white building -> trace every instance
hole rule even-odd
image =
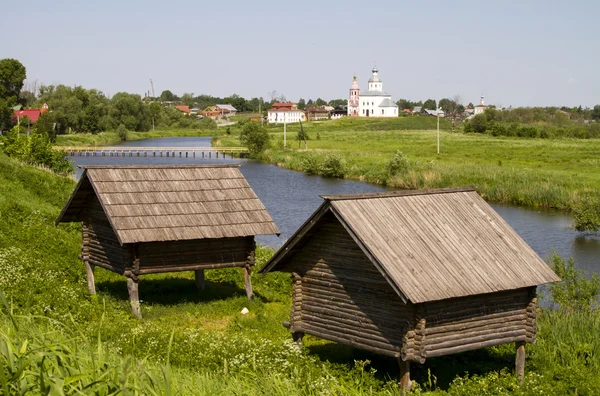
[[[275,102],[277,103],[273,103],[272,108],[268,110],[268,122],[277,124],[286,123],[294,123],[306,120],[305,114],[303,110],[298,109],[296,105],[290,102],[281,103]]]
[[[373,68],[371,77],[368,82],[368,91],[364,92],[360,92],[356,78],[354,78],[350,94],[348,110],[348,115],[352,116],[367,117],[398,117],[398,106],[392,100],[390,94],[383,91],[383,85],[382,80],[378,77],[378,68]]]
[[[474,107],[474,115],[483,114],[485,110],[488,106],[487,107],[484,103],[484,98],[483,93],[480,98],[480,104]]]

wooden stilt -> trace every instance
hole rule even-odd
[[[410,392],[411,387],[410,372],[410,362],[408,361],[404,361],[399,358],[398,360],[400,368],[400,385],[401,391],[406,393]]]
[[[525,348],[525,342],[515,342],[516,354],[516,368],[515,373],[518,380],[521,385],[523,384],[524,380],[524,373],[526,353]]]
[[[195,270],[195,283],[197,288],[201,290],[204,290],[205,288],[205,283],[204,270]]]
[[[139,280],[135,280],[131,278],[127,278],[127,286],[129,294],[130,302],[133,314],[136,318],[140,319],[142,318],[139,299],[139,290],[138,286]]]
[[[246,266],[248,267],[243,267],[244,278],[245,282],[245,288],[248,300],[252,299],[254,295],[253,294],[251,280],[250,271],[250,267]]]
[[[300,347],[304,346],[303,345],[303,338],[305,334],[303,332],[299,332],[299,331],[297,332],[292,332],[292,337],[294,342]]]
[[[84,260],[87,278],[87,283],[90,294],[96,294],[95,286],[94,269],[95,266],[89,263],[88,260]]]

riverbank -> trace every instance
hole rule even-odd
[[[191,272],[144,276],[139,285],[144,321],[131,318],[124,277],[100,269],[96,271],[97,296],[88,295],[83,266],[80,261],[81,227],[77,224],[53,224],[76,183],[72,180],[17,162],[0,153],[0,213],[9,213],[0,224],[0,288],[21,331],[15,328],[6,309],[0,301],[0,342],[11,342],[12,349],[0,348],[0,361],[6,362],[5,351],[12,351],[32,366],[10,384],[21,387],[20,379],[37,376],[42,355],[36,345],[55,356],[59,353],[76,368],[69,375],[68,381],[80,374],[71,384],[99,378],[102,370],[111,373],[100,379],[100,386],[134,387],[142,392],[197,394],[256,394],[267,390],[274,395],[304,394],[398,395],[396,361],[307,336],[304,350],[298,350],[281,322],[288,319],[291,300],[291,283],[288,274],[275,273],[264,276],[253,273],[252,280],[257,298],[250,303],[245,298],[241,273],[237,269],[206,271],[207,286],[205,292],[196,291]],[[427,361],[425,365],[414,367],[414,378],[425,394],[569,394],[591,395],[600,392],[600,382],[595,375],[600,369],[600,340],[595,336],[600,330],[600,316],[597,311],[565,314],[560,311],[544,311],[539,314],[537,345],[528,346],[526,386],[520,389],[513,376],[514,350],[511,344]],[[258,247],[256,267],[260,267],[272,256],[273,250]],[[57,367],[51,380],[59,382],[67,376]],[[44,374],[47,379],[51,364],[47,360]],[[26,383],[39,387],[39,377]],[[251,312],[247,315],[239,314],[244,306]],[[107,366],[90,364],[93,358]]]
[[[105,146],[114,145],[122,142],[116,132],[102,132],[97,134],[78,134],[58,135],[54,146]],[[128,132],[127,141],[131,141],[165,137],[205,136],[212,136],[218,132],[214,130],[175,129],[163,130],[158,130],[145,132]]]
[[[437,132],[433,130],[389,130],[384,128],[400,127],[390,122],[341,120],[337,121],[302,124],[309,137],[306,150],[304,143],[297,140],[299,124],[287,125],[287,150],[283,146],[283,126],[268,127],[272,139],[271,146],[264,154],[262,161],[298,171],[308,171],[322,164],[328,156],[335,155],[345,163],[344,177],[399,188],[434,188],[476,185],[480,194],[488,201],[537,208],[554,208],[570,210],[582,195],[600,191],[600,139],[537,139],[497,137],[479,134],[467,134],[442,130],[440,134],[440,155],[437,154]],[[398,150],[407,158],[407,167],[393,176],[388,171],[388,166]],[[215,145],[230,146],[240,145],[237,132],[214,139]]]

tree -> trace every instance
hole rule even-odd
[[[160,115],[162,108],[162,107],[159,103],[155,102],[151,102],[148,106],[149,111],[152,118],[152,126],[153,132],[155,129],[155,124],[156,118]]]
[[[176,100],[177,99],[175,95],[169,90],[163,90],[160,96],[160,101],[165,102],[171,102]]]
[[[4,99],[13,98],[15,104],[20,102],[18,102],[25,78],[26,78],[26,69],[17,59],[0,59],[0,99]]]
[[[474,107],[473,103],[471,102],[469,102],[469,105],[468,103],[467,108],[473,109]]]
[[[55,125],[52,114],[47,112],[43,112],[40,116],[37,121],[34,125],[33,130],[34,133],[41,134],[47,136],[50,142],[54,143],[56,140],[56,136]]]
[[[257,122],[248,122],[243,126],[240,137],[240,140],[243,145],[247,147],[252,157],[257,157],[269,146],[270,138],[268,131]]]
[[[185,105],[190,106],[188,107],[193,107],[194,103],[194,98],[192,93],[184,93],[181,98],[181,102]]]
[[[306,108],[306,104],[305,99],[301,98],[300,98],[297,103],[297,105],[298,109],[303,110]]]
[[[433,99],[427,99],[423,104],[423,108],[429,110],[435,110],[437,109],[436,105],[436,101]]]
[[[348,101],[347,99],[343,99],[339,98],[340,99],[333,99],[328,102],[329,105],[335,108],[337,107],[346,106]]]
[[[408,100],[404,99],[399,99],[396,103],[399,107],[401,110],[406,109],[408,109],[412,111],[414,107],[414,104]]]
[[[444,112],[445,117],[451,120],[453,129],[455,127],[457,118],[464,112],[464,107],[458,103],[460,99],[456,95],[455,99],[451,99],[445,98],[440,100],[439,106]]]
[[[591,113],[591,118],[595,120],[600,120],[600,105],[595,105]]]
[[[320,98],[317,98],[317,100],[315,102],[316,105],[319,106],[323,106],[327,105],[327,102],[324,100]]]
[[[25,102],[20,98],[20,94],[26,75],[26,69],[18,60],[12,59],[2,59],[0,62],[0,128],[10,129],[13,124],[12,114],[13,115],[11,107],[19,103],[23,104]]]
[[[128,137],[128,131],[126,127],[122,124],[117,128],[117,135],[121,141],[127,141]]]
[[[471,121],[471,126],[473,131],[479,133],[485,133],[485,132],[487,128],[487,119],[485,114],[477,114],[479,115],[475,115]]]

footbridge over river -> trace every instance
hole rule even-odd
[[[150,147],[142,146],[138,147],[130,146],[107,146],[85,147],[55,146],[54,149],[66,151],[69,156],[107,156],[130,157],[174,157],[197,158],[224,158],[245,157],[249,152],[246,147]]]

